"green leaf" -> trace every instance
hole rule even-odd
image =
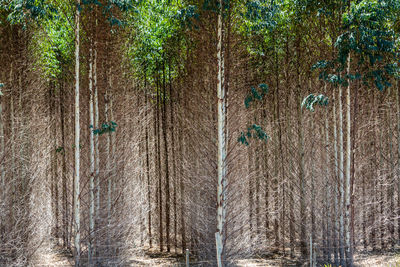
[[[327,106],[329,103],[329,98],[323,95],[324,94],[317,95],[311,94],[306,97],[303,100],[301,104],[301,107],[304,108],[304,107],[312,112],[314,112],[314,105],[316,104],[322,106]]]
[[[262,127],[256,124],[254,124],[248,127],[246,132],[241,132],[238,138],[238,142],[239,142],[247,146],[249,145],[249,143],[248,139],[253,138],[263,141],[267,143],[270,137],[268,136],[262,128]],[[252,133],[252,131],[254,132],[256,133]]]

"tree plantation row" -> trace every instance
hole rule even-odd
[[[57,249],[72,257],[75,266],[138,266],[134,256],[146,254],[182,257],[188,249],[195,266],[237,266],[240,259],[280,257],[284,266],[357,266],[354,256],[373,251],[382,254],[398,251],[400,232],[400,119],[399,55],[400,4],[398,0],[345,1],[289,0],[145,0],[1,0],[0,8],[0,266],[36,266],[47,252]]]

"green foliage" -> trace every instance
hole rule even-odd
[[[101,135],[105,133],[111,133],[116,131],[117,123],[116,123],[112,121],[108,122],[102,123],[101,128],[92,130],[95,135]],[[92,124],[91,126],[90,124],[89,128],[93,128]]]
[[[255,87],[251,87],[251,94],[246,97],[244,102],[246,108],[249,108],[251,102],[258,100],[261,101],[263,98],[268,92],[268,86],[265,84],[261,84],[258,86],[261,90],[261,92],[258,91]]]
[[[249,145],[249,139],[252,138],[258,139],[263,141],[266,142],[267,142],[269,138],[270,138],[262,128],[261,126],[254,124],[248,127],[246,132],[241,132],[239,137],[237,141],[247,146]]]
[[[311,94],[304,98],[304,99],[301,104],[301,107],[304,108],[304,107],[312,112],[314,112],[314,105],[327,106],[329,103],[329,98],[326,96],[321,94],[317,95]]]
[[[396,34],[393,28],[398,19],[398,14],[400,10],[400,5],[398,1],[384,1],[380,0],[366,1],[352,2],[349,12],[343,15],[343,26],[344,32],[336,39],[335,46],[338,52],[336,58],[331,61],[321,61],[314,65],[313,69],[321,69],[320,78],[332,83],[337,84],[347,85],[348,81],[360,79],[367,85],[371,82],[377,89],[382,90],[391,85],[389,79],[395,75],[399,70],[399,55],[395,42],[396,38]],[[353,73],[346,73],[347,60],[351,52],[352,61],[357,63],[357,65],[353,65],[353,69],[360,69],[360,72]]]
[[[86,2],[90,2],[96,5],[98,5],[102,7],[102,12],[103,14],[107,19],[111,26],[116,26],[120,27],[125,25],[128,23],[127,22],[118,18],[114,15],[115,13],[115,9],[116,9],[122,12],[126,12],[134,10],[134,6],[133,3],[137,1],[125,0],[107,0],[105,4],[103,5],[96,0],[90,0]]]
[[[4,85],[3,83],[0,83],[0,89],[5,86]],[[3,96],[3,94],[1,90],[0,92],[0,96]]]
[[[72,64],[73,60],[74,39],[73,30],[67,20],[63,17],[58,17],[51,20],[46,20],[42,22],[42,27],[38,29],[32,40],[31,46],[31,50],[35,56],[35,67],[40,68],[44,77],[50,79],[54,79],[61,78],[62,75],[65,75],[65,71],[68,66]]]
[[[273,30],[277,25],[276,17],[280,9],[278,4],[274,1],[260,0],[262,1],[245,1],[245,10],[241,14],[244,18],[246,22],[247,30],[257,33],[262,32]]]
[[[176,75],[179,62],[173,58],[180,58],[184,56],[186,41],[184,37],[185,30],[192,28],[195,20],[199,18],[198,8],[193,5],[186,5],[183,1],[153,0],[148,1],[142,1],[138,2],[134,11],[128,13],[129,29],[131,30],[129,38],[126,43],[126,48],[128,51],[128,56],[129,64],[134,68],[136,73],[142,78],[145,76],[149,83],[154,85],[155,81],[154,76],[162,77],[163,73],[163,64],[166,68],[165,74],[171,74],[172,79]]]
[[[282,19],[282,1],[271,1],[265,0],[257,1],[250,0],[246,1],[241,1],[235,9],[239,16],[238,15],[240,21],[234,25],[236,29],[243,37],[247,39],[246,46],[249,53],[255,57],[255,59],[264,60],[263,58],[271,47],[270,47],[274,41],[273,35],[279,24]]]
[[[59,153],[63,154],[65,150],[64,151],[64,147],[60,146],[56,148],[56,153]]]
[[[187,28],[192,29],[193,25],[193,20],[198,20],[200,15],[199,16],[199,12],[197,6],[193,5],[188,5],[188,6],[177,11],[173,18],[178,21],[182,28]]]
[[[58,11],[55,4],[54,6],[50,1],[42,0],[11,0],[9,1],[1,1],[0,7],[4,9],[9,12],[8,19],[10,21],[13,23],[19,23],[26,24],[27,20],[31,19],[37,22],[46,19],[52,19],[58,16]]]

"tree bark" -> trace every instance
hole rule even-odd
[[[348,82],[346,98],[346,107],[347,105],[346,114],[346,122],[347,126],[346,137],[347,144],[346,145],[346,171],[345,194],[345,231],[346,237],[345,235],[346,249],[346,256],[347,266],[349,267],[353,266],[352,244],[351,239],[351,231],[352,219],[351,208],[352,210],[351,203],[351,161],[352,157],[351,134],[351,97],[351,83],[349,78]],[[351,57],[349,53],[348,60],[348,66],[347,73],[350,74],[350,69]]]
[[[77,0],[77,4],[75,18],[75,144],[74,142],[75,148],[74,147],[75,152],[74,155],[75,159],[74,192],[74,206],[75,228],[75,238],[74,242],[75,246],[75,265],[76,267],[80,266],[80,105],[79,101],[80,88],[79,57],[80,36],[79,32],[80,18],[80,0]]]
[[[90,40],[89,57],[89,125],[90,123],[89,129],[90,133],[89,135],[90,149],[89,153],[90,165],[90,174],[89,183],[90,197],[89,220],[89,226],[88,249],[88,261],[90,267],[93,263],[93,239],[95,219],[94,215],[95,209],[94,189],[95,167],[95,155],[94,132],[94,114],[93,91],[93,49],[92,44],[93,40]]]
[[[162,115],[162,120],[164,148],[164,153],[165,175],[165,183],[166,195],[165,204],[166,204],[165,208],[166,228],[166,240],[167,252],[170,252],[171,247],[170,244],[170,181],[169,172],[168,149],[168,142],[167,133],[168,125],[167,116],[166,93],[165,61],[163,67],[163,97],[162,108],[163,106]]]
[[[340,229],[338,216],[340,212],[340,207],[338,203],[339,196],[338,185],[339,172],[338,153],[338,148],[337,125],[337,119],[336,106],[337,100],[336,95],[336,91],[334,88],[333,93],[333,110],[332,112],[333,116],[332,120],[333,124],[333,135],[334,157],[334,186],[333,184],[334,192],[334,213],[333,222],[334,226],[333,230],[334,252],[334,264],[339,265],[340,238],[339,229]]]
[[[171,142],[172,164],[173,164],[172,168],[173,174],[172,172],[173,178],[173,192],[174,220],[174,241],[175,253],[177,253],[177,221],[178,223],[177,216],[177,190],[178,184],[176,168],[176,150],[175,146],[174,117],[174,112],[175,112],[173,103],[175,100],[173,97],[173,90],[171,76],[171,64],[169,64],[169,86],[170,104],[170,108],[171,130],[170,128],[171,136]]]
[[[217,168],[218,173],[217,198],[217,222],[216,243],[217,262],[219,267],[223,266],[224,241],[225,237],[224,232],[226,208],[225,200],[226,166],[226,144],[225,127],[226,115],[225,102],[226,104],[225,95],[225,86],[224,81],[225,75],[224,62],[223,39],[224,30],[223,29],[223,8],[224,2],[220,0],[220,9],[218,15],[218,33],[217,56],[218,71],[217,88],[217,99],[218,137],[217,145],[218,143]]]
[[[345,199],[344,170],[344,160],[343,131],[343,119],[342,96],[342,88],[339,84],[339,93],[338,97],[339,109],[339,125],[338,129],[339,133],[339,189],[340,193],[339,210],[340,223],[339,236],[339,242],[340,264],[345,267],[345,256],[344,251],[345,253],[344,244],[345,237],[344,220]]]
[[[160,120],[160,113],[159,109],[160,101],[160,91],[158,77],[157,79],[157,83],[156,104],[156,130],[155,135],[157,139],[157,165],[158,185],[158,189],[159,211],[159,245],[160,251],[163,251],[163,207],[162,186],[162,181],[161,160],[161,153]]]

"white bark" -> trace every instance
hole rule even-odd
[[[1,175],[2,192],[3,196],[2,201],[6,200],[5,199],[5,172],[4,163],[2,158],[4,158],[5,147],[4,134],[3,117],[3,113],[2,98],[0,95],[0,156],[1,154],[0,162],[1,164],[0,165],[1,171],[0,169]]]
[[[80,146],[80,117],[79,94],[80,87],[79,80],[79,50],[80,40],[79,35],[80,13],[79,9],[77,6],[75,17],[75,156],[74,191],[74,199],[75,233],[75,238],[74,242],[75,248],[75,266],[80,266]],[[77,5],[80,6],[80,0],[77,0]]]
[[[334,182],[335,180],[334,189],[334,221],[335,225],[334,229],[335,245],[337,246],[338,242],[337,241],[339,227],[338,212],[339,209],[338,204],[338,189],[337,185],[336,180],[338,177],[339,168],[338,163],[338,156],[337,135],[337,126],[336,105],[336,93],[334,89],[333,91],[333,127],[334,155],[335,177]],[[334,254],[335,252],[335,264],[339,264],[337,249],[336,247]]]
[[[99,143],[99,136],[95,135],[94,139],[95,149],[95,162],[96,196],[96,217],[97,221],[99,219],[100,205],[100,183],[99,172],[100,168]],[[94,48],[93,71],[93,76],[94,98],[94,117],[95,115],[94,124],[94,129],[99,129],[99,114],[98,99],[97,76],[97,43],[98,42],[94,41]],[[97,24],[97,19],[96,21],[96,26]]]
[[[341,263],[344,263],[344,249],[343,245],[344,235],[344,217],[343,219],[344,213],[344,176],[344,158],[343,135],[343,119],[342,96],[342,88],[343,87],[339,86],[339,94],[338,99],[339,107],[338,105],[339,111],[339,124],[338,128],[339,134],[339,189],[340,193],[339,210],[340,223],[339,236],[339,241],[340,245],[339,246],[341,261]]]
[[[397,123],[398,149],[398,161],[400,161],[400,102],[399,104],[400,98],[400,88],[397,80],[396,83],[396,96],[397,116]],[[400,227],[400,183],[400,179],[398,179],[397,186],[398,191],[397,200],[397,213],[398,227]],[[397,174],[399,178],[400,176],[400,163],[397,170]]]
[[[351,208],[351,194],[350,190],[351,184],[351,152],[352,154],[351,147],[351,116],[350,89],[351,91],[350,78],[348,81],[346,100],[347,111],[346,113],[347,129],[346,136],[347,134],[346,143],[346,155],[347,159],[346,162],[346,166],[345,197],[345,235],[346,249],[347,265],[352,267],[352,261],[351,234],[350,236],[351,228],[351,216],[350,212]],[[350,67],[351,57],[349,53],[348,62],[348,66],[347,73],[350,74]]]
[[[2,191],[1,199],[2,203],[5,203],[6,199],[5,168],[4,164],[5,154],[5,145],[4,134],[3,113],[3,108],[2,104],[3,100],[3,98],[0,94],[0,157],[1,187],[1,193]],[[5,209],[1,209],[0,222],[0,229],[3,229],[4,224],[5,220],[5,216],[6,214]]]
[[[225,218],[226,212],[225,201],[226,165],[226,149],[225,126],[226,117],[225,100],[224,73],[223,37],[223,23],[222,18],[223,14],[223,1],[220,0],[220,11],[218,15],[218,41],[217,50],[218,72],[217,97],[218,99],[217,107],[218,116],[218,166],[217,164],[218,174],[217,199],[217,221],[216,244],[217,260],[218,266],[223,266],[223,259],[222,259],[224,247],[224,235],[223,231],[225,223]]]
[[[106,150],[107,154],[107,169],[108,175],[107,202],[107,208],[108,224],[110,224],[111,216],[112,193],[113,192],[112,188],[113,184],[112,181],[112,177],[114,173],[114,168],[113,159],[115,152],[115,136],[110,131],[108,134]],[[111,69],[110,67],[108,76],[109,80],[108,88],[110,88],[106,90],[106,97],[105,110],[106,122],[109,123],[113,121],[112,104],[112,95],[111,91],[112,87],[112,82]]]
[[[16,160],[15,151],[15,139],[14,141],[15,135],[15,116],[14,103],[13,90],[9,90],[11,96],[10,99],[10,119],[11,135],[10,139],[11,143],[11,182],[12,187],[11,190],[12,196],[14,196],[15,186],[14,176],[15,170],[15,158]],[[10,77],[10,85],[11,85],[14,78],[13,75],[13,64],[11,64]],[[12,201],[14,202],[13,198]]]
[[[89,183],[90,191],[90,198],[89,221],[89,227],[88,250],[88,257],[89,265],[93,264],[92,263],[93,251],[93,243],[94,221],[94,212],[95,206],[94,191],[95,159],[94,136],[93,128],[94,126],[94,115],[93,92],[93,54],[92,43],[89,51],[89,95],[90,93],[89,100],[89,107],[90,139],[90,179]]]
[[[328,115],[329,113],[327,109],[326,111],[325,124],[325,143],[326,149],[325,153],[326,175],[326,198],[325,198],[327,213],[326,211],[327,217],[327,223],[326,221],[327,229],[327,246],[328,262],[331,262],[331,204],[330,206],[331,198],[331,190],[332,190],[330,181],[329,176],[330,176],[329,153],[329,147],[330,143],[329,136],[329,130]],[[326,95],[327,89],[327,85],[325,82],[324,87],[324,92]]]

